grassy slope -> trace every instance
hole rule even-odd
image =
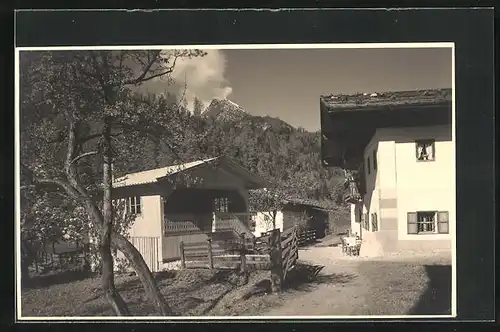
[[[109,307],[100,294],[100,279],[96,277],[83,280],[53,285],[41,288],[29,289],[24,289],[22,293],[22,310],[23,316],[107,316],[113,314]],[[175,273],[163,273],[157,276],[157,281],[160,289],[165,296],[174,313],[182,315],[200,315],[213,305],[220,296],[235,288],[242,283],[238,276],[232,273],[220,272],[205,270],[186,270]],[[117,287],[127,303],[133,315],[157,315],[156,309],[147,298],[137,277],[121,275],[116,278]]]

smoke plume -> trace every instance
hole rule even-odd
[[[192,109],[195,96],[203,103],[205,107],[215,98],[224,99],[231,95],[232,89],[225,77],[226,63],[226,59],[222,50],[206,50],[207,54],[203,57],[188,59],[179,59],[176,64],[174,71],[172,75],[178,85],[183,85],[183,91],[186,86],[185,96],[188,104],[188,108]]]

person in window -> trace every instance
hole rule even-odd
[[[429,160],[428,148],[427,148],[426,144],[422,144],[418,147],[419,151],[419,160]]]

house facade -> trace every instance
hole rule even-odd
[[[343,96],[340,102],[331,97],[322,101],[323,160],[325,165],[343,167],[347,172],[356,174],[356,185],[359,190],[359,196],[348,195],[346,199],[351,205],[351,231],[362,237],[361,255],[376,256],[389,252],[410,251],[450,250],[455,227],[455,143],[452,136],[451,105],[451,90],[424,90],[365,95]],[[349,134],[342,130],[335,131],[336,125],[332,122],[339,122],[353,131]]]
[[[239,237],[242,233],[247,237],[253,237],[248,212],[248,190],[262,188],[266,183],[238,165],[224,157],[219,157],[125,175],[114,180],[113,198],[125,200],[129,212],[135,215],[135,219],[127,233],[132,243],[139,249],[152,271],[157,271],[163,263],[180,258],[180,242],[188,243],[205,241],[210,237],[213,241]]]

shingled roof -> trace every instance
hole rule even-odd
[[[452,89],[427,89],[425,90],[402,91],[386,92],[365,93],[345,94],[333,94],[321,96],[321,104],[330,112],[352,110],[376,109],[382,107],[407,106],[419,106],[443,104],[451,103],[452,97]]]

